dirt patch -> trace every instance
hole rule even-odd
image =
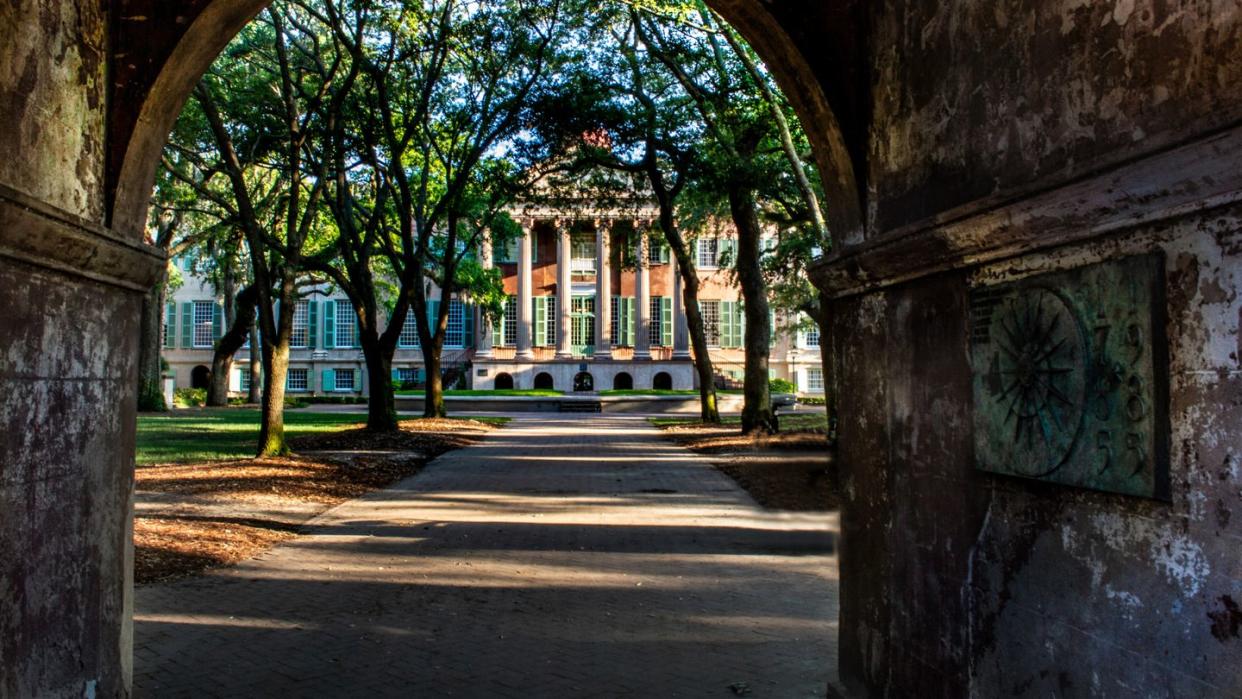
[[[442,453],[477,442],[495,426],[480,422],[457,420],[403,420],[400,433],[376,434],[360,429],[303,437],[290,441],[298,454],[290,457],[143,466],[136,471],[135,556],[135,583],[142,584],[172,580],[251,558],[281,542],[297,536],[302,524],[336,504],[392,484],[418,472],[429,461]]]
[[[840,501],[831,473],[832,460],[824,432],[816,430],[793,431],[772,435],[742,435],[736,426],[723,426],[698,423],[661,426],[666,436],[698,453],[710,456],[715,466],[735,481],[762,505],[771,510],[804,511],[830,511],[838,509]]]

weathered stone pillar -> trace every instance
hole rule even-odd
[[[689,350],[689,338],[687,320],[684,307],[683,294],[683,284],[679,265],[675,256],[671,256],[669,267],[671,273],[673,336],[673,359],[687,359],[691,357]]]
[[[636,299],[634,355],[634,360],[647,360],[651,358],[650,347],[650,294],[648,241],[644,225],[642,231],[637,233],[636,248]],[[636,225],[636,231],[640,228]]]
[[[475,315],[475,335],[476,357],[480,359],[491,359],[494,355],[494,329],[493,322],[485,317],[477,307],[474,311]],[[480,242],[479,259],[480,266],[485,270],[494,268],[494,252],[492,246],[492,239],[490,231],[485,231]]]
[[[571,305],[572,301],[572,259],[571,240],[572,222],[567,220],[557,221],[558,248],[557,289],[557,346],[556,357],[559,359],[572,358],[572,349]]]
[[[596,343],[593,357],[598,360],[610,360],[613,340],[611,333],[611,298],[612,294],[611,283],[610,244],[611,226],[610,222],[598,221],[596,227],[596,251],[597,255],[595,316],[596,322]]]
[[[532,258],[532,248],[534,244],[533,221],[529,220],[522,221],[522,235],[519,242],[517,317],[518,322],[517,333],[517,346],[516,359],[533,359],[532,343],[533,335],[533,311],[532,288],[533,281]]]

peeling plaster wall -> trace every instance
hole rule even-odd
[[[842,667],[844,680],[863,693],[954,697],[1031,696],[1162,697],[1234,695],[1242,691],[1242,415],[1242,297],[1242,212],[1242,208],[1132,232],[1124,237],[921,281],[850,300],[838,308],[843,420],[841,448],[845,493],[842,558]],[[985,474],[973,470],[966,300],[970,284],[1077,266],[1157,248],[1167,255],[1173,501],[1162,503]]]
[[[833,338],[841,422],[839,454],[844,490],[842,521],[841,677],[845,688],[867,696],[974,697],[1015,696],[1177,697],[1242,695],[1242,272],[1242,183],[1232,146],[1242,118],[1242,6],[1238,0],[1000,0],[992,2],[902,0],[874,5],[866,241],[825,264],[822,284],[837,293]],[[970,288],[1157,250],[1166,258],[1172,502],[1165,503],[992,475],[975,470],[968,309]],[[932,261],[896,265],[894,257]]]
[[[0,279],[4,308],[0,316],[0,697],[84,697],[125,695],[130,664],[128,640],[129,508],[133,462],[137,326],[142,294],[97,280],[106,276],[131,276],[140,270],[119,263],[145,258],[143,251],[112,239],[103,229],[108,35],[108,3],[91,0],[12,0],[0,5]]]
[[[0,288],[6,291],[4,316],[0,325],[0,532],[0,697],[117,695],[123,693],[123,669],[129,665],[128,648],[122,637],[126,626],[125,587],[132,565],[127,562],[128,518],[134,448],[135,372],[140,294],[101,292],[99,285],[0,259]]]
[[[903,0],[875,4],[874,22],[868,231],[872,236],[994,198],[1025,192],[1159,149],[1242,118],[1237,86],[1242,72],[1242,0],[948,0]]]
[[[104,210],[103,185],[106,155],[104,145],[106,98],[106,4],[91,0],[10,0],[0,5],[0,36],[6,41],[0,51],[0,155],[0,182],[85,219],[101,222]]]

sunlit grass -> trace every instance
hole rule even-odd
[[[827,419],[826,414],[806,414],[784,415],[779,416],[780,432],[827,431]],[[701,419],[689,417],[651,417],[647,419],[651,425],[658,427],[671,427],[685,425],[697,425],[702,424]],[[721,422],[722,426],[740,426],[741,422],[740,416],[723,416]]]
[[[256,451],[260,421],[260,411],[252,409],[209,409],[183,411],[162,415],[143,415],[138,418],[136,462],[140,465],[158,463],[182,463],[239,459],[252,457]],[[338,431],[364,426],[366,418],[362,413],[319,413],[288,410],[285,414],[286,436],[291,438],[304,435]],[[503,417],[467,418],[500,426],[510,420]]]

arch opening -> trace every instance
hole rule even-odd
[[[613,390],[632,390],[634,387],[633,376],[627,372],[620,372],[614,376],[613,383]]]
[[[203,365],[198,365],[193,368],[191,372],[191,388],[196,389],[205,389],[209,388],[211,380],[211,369]]]
[[[515,387],[514,377],[509,373],[501,372],[494,378],[494,390],[513,390]]]
[[[594,377],[588,372],[580,372],[574,376],[573,389],[576,392],[590,392],[594,390]]]
[[[546,372],[539,372],[534,379],[533,388],[539,390],[555,390],[555,383],[552,375]]]
[[[672,390],[673,386],[672,376],[667,372],[658,372],[653,378],[652,388],[655,390]]]

